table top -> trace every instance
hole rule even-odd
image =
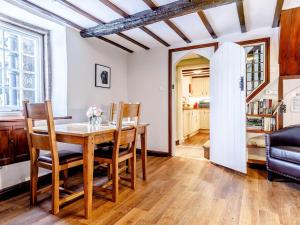
[[[116,128],[116,126],[111,124],[105,125],[93,126],[88,123],[70,123],[66,124],[63,124],[55,125],[55,130],[56,134],[68,135],[75,136],[85,137],[87,136],[98,135],[107,133],[114,132]],[[39,132],[43,133],[48,131],[47,126],[38,126],[40,127],[35,127],[33,128],[35,132]],[[137,126],[147,126],[150,124],[145,123],[141,123]],[[129,127],[130,127],[130,124],[129,124],[124,123],[124,128]]]

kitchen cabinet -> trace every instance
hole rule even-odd
[[[192,81],[192,96],[195,97],[207,97],[211,94],[210,93],[209,77],[202,77],[200,78],[193,78]]]
[[[0,166],[2,166],[15,163],[24,161],[29,160],[29,154],[27,140],[26,132],[24,129],[25,125],[24,123],[24,119],[23,121],[19,120],[21,121],[0,121]]]
[[[193,109],[183,110],[183,134],[185,137],[192,134],[196,133],[198,130],[203,129],[209,129],[209,109],[203,108],[199,109]]]

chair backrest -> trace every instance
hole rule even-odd
[[[116,132],[114,150],[114,157],[117,157],[119,153],[119,146],[127,145],[130,147],[130,151],[135,151],[136,146],[137,126],[139,122],[140,114],[140,103],[136,103],[134,104],[130,103],[126,103],[120,102],[119,107],[118,118],[116,126]],[[126,118],[130,118],[131,122],[123,125],[123,119]]]
[[[27,136],[30,152],[31,160],[35,160],[35,158],[38,154],[38,150],[43,150],[50,151],[52,156],[52,163],[54,164],[59,163],[58,158],[57,146],[56,139],[52,107],[51,101],[45,101],[45,103],[30,103],[27,101],[23,101],[23,110],[27,132]],[[38,120],[43,120],[47,122],[48,134],[43,134],[34,132],[33,127],[33,122]]]

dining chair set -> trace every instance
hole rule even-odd
[[[52,105],[50,101],[46,101],[43,103],[30,103],[24,100],[23,105],[30,156],[30,204],[33,206],[37,204],[37,195],[43,193],[52,191],[52,213],[55,214],[59,213],[60,207],[67,202],[73,201],[84,195],[85,199],[85,215],[87,219],[91,214],[92,192],[98,190],[106,193],[110,193],[113,202],[118,202],[120,179],[127,181],[134,190],[136,186],[136,147],[138,130],[141,108],[139,103],[133,104],[120,102],[118,106],[114,102],[111,106],[109,120],[115,122],[95,128],[88,124],[75,124],[55,125],[53,116]],[[83,166],[83,174],[84,186],[83,190],[75,192],[68,189],[68,169]],[[89,170],[92,164],[87,156],[91,156],[95,164],[106,165],[108,178],[108,182],[104,185],[93,185],[93,171]],[[52,180],[51,185],[38,189],[38,173],[40,167],[52,171]],[[84,147],[81,152],[68,149],[59,149],[57,142],[75,143],[82,144]],[[127,165],[130,176],[120,176],[120,163]],[[38,128],[34,127],[35,121],[46,121],[44,128]],[[60,197],[60,192],[68,193],[66,197]],[[146,159],[143,163],[144,175],[145,173]],[[78,127],[80,131],[76,130],[74,126]],[[130,122],[124,123],[127,118]],[[41,151],[47,152],[41,155]],[[86,140],[90,141],[87,145]]]

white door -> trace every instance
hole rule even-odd
[[[210,119],[210,158],[213,163],[244,173],[246,173],[247,152],[246,147],[246,132],[245,97],[245,83],[240,81],[245,78],[245,62],[246,62],[244,49],[239,45],[232,43],[224,43],[216,52],[213,56],[210,63],[211,67],[210,82],[210,94],[211,98]],[[241,88],[241,83],[243,84]]]

